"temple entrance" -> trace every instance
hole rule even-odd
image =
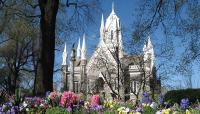
[[[95,87],[93,88],[93,92],[96,93],[100,93],[100,91],[104,90],[104,85],[105,83],[102,77],[100,77],[96,79],[94,85],[95,83]]]

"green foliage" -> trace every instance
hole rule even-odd
[[[142,109],[144,109],[143,114],[155,114],[156,112],[156,110],[148,106],[147,106]]]
[[[23,102],[23,99],[21,95],[21,89],[19,87],[18,89],[16,89],[15,93],[16,97],[15,95],[14,105],[16,106],[20,106],[18,105]]]
[[[30,108],[29,111],[26,111],[27,114],[44,114],[45,113],[45,109],[43,108],[37,108],[33,109],[35,108]]]
[[[50,108],[46,110],[46,114],[69,114],[66,110],[60,107],[52,107],[54,108]]]
[[[180,103],[181,99],[186,98],[188,98],[190,102],[190,103],[194,103],[198,100],[200,100],[200,89],[186,89],[184,90],[175,90],[169,91],[165,94],[164,99],[165,102],[174,103]]]
[[[106,110],[101,113],[103,114],[114,114],[117,113],[112,110]],[[98,113],[97,112],[97,114],[98,114]]]
[[[192,109],[188,111],[192,112],[190,113],[193,114],[200,114],[200,110],[194,109]]]
[[[1,91],[0,94],[0,105],[2,105],[6,100],[6,96],[7,94],[3,91]]]

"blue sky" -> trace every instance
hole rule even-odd
[[[116,0],[114,1],[115,7],[115,11],[119,18],[120,18],[123,29],[123,40],[131,39],[130,35],[133,30],[133,21],[137,15],[136,14],[136,9],[139,8],[139,4],[140,4],[139,0]],[[95,18],[96,23],[88,26],[85,31],[86,35],[86,40],[88,51],[88,56],[90,56],[93,52],[98,43],[99,37],[98,39],[99,34],[99,30],[101,21],[101,16],[103,12],[104,18],[105,21],[111,11],[112,4],[112,0],[103,0],[102,5],[101,3],[102,9],[102,13],[96,14],[96,20]],[[160,47],[157,45],[160,44],[164,39],[164,38],[163,34],[159,29],[150,34],[152,42],[154,46],[155,53],[160,51]],[[170,80],[163,82],[166,85],[170,85],[177,86],[184,85],[184,78],[181,76],[177,76],[177,74],[175,75],[170,75]],[[175,51],[176,54],[172,61],[167,64],[171,64],[178,61],[175,60],[182,55],[178,52],[182,51],[182,48],[179,48],[181,43],[175,40],[174,39]],[[192,77],[194,85],[192,86],[197,87],[199,87],[200,79],[198,75],[199,74],[199,70],[197,70],[197,65],[193,65],[194,73]],[[62,52],[56,52],[56,60],[55,64],[59,67],[62,61]],[[57,72],[54,76],[54,81],[59,83],[60,79],[61,73]],[[75,40],[68,41],[67,43],[68,51],[69,50],[72,44],[72,42],[76,42],[78,38],[74,38]],[[162,58],[156,58],[156,62],[158,64],[163,62]],[[61,51],[63,47],[65,46],[61,46]],[[171,69],[175,69],[172,66]],[[71,35],[72,37],[76,35]]]

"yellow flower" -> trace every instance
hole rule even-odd
[[[162,110],[162,114],[170,114],[170,110],[171,111],[169,108],[167,109]]]
[[[113,105],[110,105],[110,108],[113,108]]]
[[[135,114],[142,114],[139,112],[134,112],[136,113],[132,113]]]
[[[111,101],[104,101],[104,106],[110,108],[112,108],[114,103],[112,102],[114,101],[109,100]]]
[[[191,114],[191,113],[187,108],[186,113],[187,114]]]
[[[179,112],[175,111],[171,114],[179,114],[177,113]]]
[[[146,103],[142,103],[142,106],[146,107],[148,105]]]
[[[145,107],[150,106],[150,104],[142,103],[142,106]]]

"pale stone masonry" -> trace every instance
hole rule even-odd
[[[72,90],[73,85],[73,91],[78,93],[81,92],[87,94],[99,92],[106,96],[106,98],[110,98],[116,96],[115,94],[118,94],[118,90],[120,92],[120,96],[122,97],[126,96],[126,99],[135,99],[137,92],[140,96],[143,91],[147,91],[153,93],[158,93],[160,90],[160,80],[156,79],[155,61],[155,57],[152,43],[151,42],[150,37],[148,37],[144,44],[143,54],[139,55],[125,55],[123,51],[123,42],[121,26],[120,20],[116,14],[114,8],[114,3],[111,12],[106,21],[104,25],[104,18],[102,13],[102,16],[100,30],[100,36],[99,43],[96,49],[90,58],[86,57],[87,52],[86,41],[86,37],[84,33],[83,37],[82,46],[81,48],[80,41],[80,37],[79,39],[77,48],[76,53],[76,58],[72,58],[72,54],[69,65],[66,64],[66,59],[67,55],[66,46],[65,46],[63,54],[63,65],[62,63],[63,79],[62,77],[63,83],[62,90]],[[120,81],[120,83],[117,82]]]

